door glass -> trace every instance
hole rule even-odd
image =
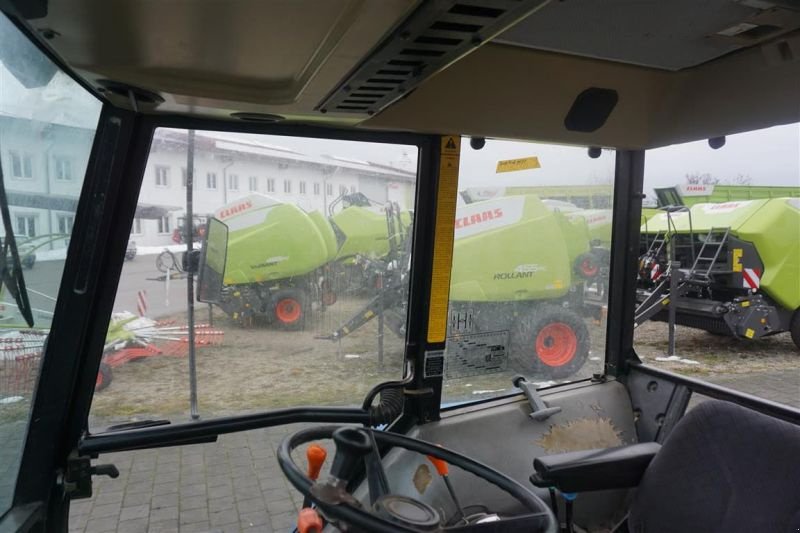
[[[644,181],[647,205],[641,231],[639,271],[637,282],[637,323],[634,335],[634,349],[646,364],[702,379],[777,402],[800,407],[800,366],[797,359],[800,348],[800,126],[796,123],[727,136],[724,145],[713,150],[705,140],[647,151]],[[671,336],[670,307],[674,307],[674,328]],[[672,196],[666,198],[662,191],[672,191]]]
[[[52,321],[73,220],[101,108],[100,102],[61,72],[4,17],[0,16],[0,158],[5,189],[7,194],[12,227],[34,320],[34,327],[28,327],[13,297],[6,288],[0,289],[0,514],[6,511],[11,503],[33,394],[44,344]],[[53,153],[70,154],[58,160],[53,159]],[[0,228],[0,237],[5,241],[8,235]]]
[[[369,388],[382,381],[400,378],[403,372],[411,230],[416,186],[417,146],[158,128],[154,137],[137,208],[135,250],[124,264],[91,411],[90,426],[96,429],[144,418],[166,418],[175,421],[305,405],[358,405]],[[190,235],[198,252],[199,275],[195,277],[195,327],[190,331],[187,312],[187,293],[190,276],[186,269]],[[187,168],[186,184],[169,176],[182,176],[182,168]],[[192,190],[191,217],[188,212],[187,193]]]
[[[591,159],[585,148],[490,140],[480,150],[471,149],[469,142],[462,142],[458,185],[459,195],[456,216],[443,393],[444,405],[488,398],[514,391],[511,378],[519,373],[540,387],[583,379],[603,370],[605,341],[615,157],[614,151],[604,150]]]

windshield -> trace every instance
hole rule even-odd
[[[145,419],[164,418],[176,421],[307,405],[359,405],[367,391],[378,383],[403,377],[410,256],[417,172],[417,146],[164,128],[155,131],[140,194],[120,282],[91,410],[90,427],[101,428]],[[192,247],[198,252],[192,261],[186,255]]]
[[[603,371],[605,341],[615,159],[614,151],[597,150],[593,159],[584,148],[487,139],[484,147],[475,150],[465,138],[461,148],[451,283],[442,403],[448,405],[513,393],[512,377],[522,374],[539,388],[579,380]]]
[[[51,324],[78,201],[101,107],[100,103],[64,74],[21,35],[5,17],[0,16],[0,161],[2,165],[2,183],[8,202],[10,234],[4,226],[0,233],[4,251],[12,235],[16,243],[20,270],[15,270],[14,277],[24,276],[26,289],[19,296],[30,302],[33,327],[30,327],[15,298],[5,283],[0,292],[0,460],[0,515],[8,508],[11,502],[32,398],[44,344]],[[6,252],[7,269],[11,268],[11,251]]]

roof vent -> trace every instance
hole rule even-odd
[[[402,24],[316,108],[322,112],[374,114],[417,86],[425,79],[476,48],[544,5],[546,0],[442,0],[422,3]]]
[[[248,112],[236,112],[231,114],[231,117],[246,121],[254,122],[271,123],[280,122],[286,119],[285,117],[275,114]]]

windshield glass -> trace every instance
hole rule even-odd
[[[155,133],[141,189],[91,411],[90,427],[99,428],[149,418],[167,418],[175,421],[307,405],[360,405],[367,390],[380,382],[403,377],[411,233],[416,188],[417,146],[160,128]],[[186,251],[196,249],[197,275],[190,272]],[[187,300],[193,303],[194,327],[190,326]]]
[[[8,201],[12,236],[16,243],[34,323],[30,328],[6,285],[0,290],[0,515],[8,508],[11,502],[33,393],[45,340],[51,324],[78,201],[101,107],[100,103],[43,56],[4,16],[0,16],[0,155],[4,188]],[[4,245],[9,237],[3,227],[0,236]]]
[[[491,140],[477,151],[466,138],[461,148],[449,312],[442,402],[446,405],[494,397],[514,391],[511,378],[519,373],[540,387],[582,379],[603,371],[615,159],[614,151],[601,150],[589,157],[586,148]]]

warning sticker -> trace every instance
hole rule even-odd
[[[428,343],[440,343],[445,341],[447,326],[447,317],[454,236],[454,223],[457,200],[460,140],[459,136],[442,136],[436,214],[434,233],[433,268],[431,279],[427,339]]]
[[[504,372],[508,367],[508,330],[460,335],[448,337],[445,355],[445,374],[448,379],[462,378],[470,376]]]
[[[441,155],[460,155],[460,148],[461,140],[459,136],[451,135],[441,136]]]

